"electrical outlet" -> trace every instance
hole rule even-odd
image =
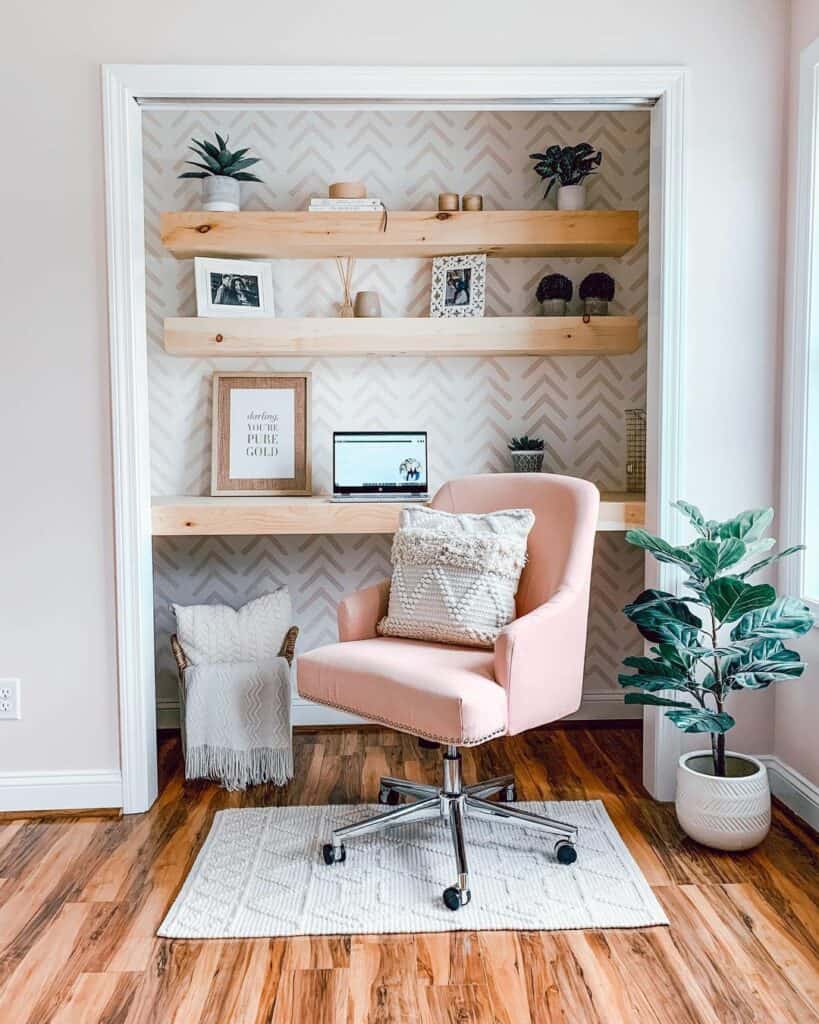
[[[15,678],[0,678],[0,719],[9,719],[13,720],[21,718],[20,684],[20,680]]]

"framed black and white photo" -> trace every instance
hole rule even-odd
[[[212,473],[211,492],[213,496],[246,494],[267,495],[311,495],[310,422],[310,372],[260,373],[239,371],[213,373]]]
[[[434,259],[433,266],[430,312],[430,317],[480,317],[484,315],[485,295],[486,254],[474,255],[439,257]]]
[[[198,257],[194,259],[197,301],[197,313],[199,317],[254,316],[274,316],[272,269],[269,262],[250,260],[239,260]]]

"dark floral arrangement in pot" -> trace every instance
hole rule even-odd
[[[596,272],[588,275],[584,278],[579,287],[578,294],[583,303],[583,315],[587,317],[594,315],[608,315],[608,303],[613,300],[615,291],[615,283],[611,276],[603,272]]]
[[[602,153],[587,142],[576,145],[563,147],[554,144],[541,153],[530,154],[530,158],[537,161],[533,169],[543,180],[548,182],[544,196],[546,198],[554,185],[558,183],[557,196],[557,209],[562,210],[584,210],[586,205],[585,179],[596,171],[602,161]]]
[[[543,277],[537,288],[536,297],[541,306],[542,316],[566,316],[567,304],[572,299],[573,287],[571,280],[561,274],[555,273]]]
[[[544,456],[544,440],[540,438],[524,435],[513,439],[507,444],[511,454],[514,473],[541,472]]]
[[[725,521],[707,520],[697,507],[681,500],[673,504],[686,518],[699,536],[690,544],[677,547],[642,529],[628,530],[625,540],[682,571],[684,579],[680,595],[653,589],[645,590],[623,611],[651,645],[650,656],[629,657],[623,662],[634,674],[618,676],[621,686],[636,690],[625,695],[625,703],[665,707],[667,717],[684,732],[709,734],[711,749],[688,752],[678,760],[676,810],[680,825],[690,837],[708,846],[726,850],[748,849],[763,840],[770,826],[770,793],[765,765],[749,755],[726,752],[725,735],[736,723],[725,707],[731,693],[753,691],[800,677],[806,667],[797,652],[786,648],[784,641],[808,632],[815,621],[807,605],[794,597],[779,597],[770,584],[751,584],[748,578],[773,563],[802,549],[799,545],[770,555],[775,539],[764,536],[775,514],[771,508],[751,510]]]
[[[232,151],[227,148],[229,136],[224,137],[215,132],[216,145],[206,140],[199,141],[192,139],[189,147],[198,159],[184,162],[200,169],[196,171],[186,171],[177,176],[182,179],[202,179],[203,210],[225,212],[235,212],[240,210],[240,181],[262,182],[255,174],[248,172],[247,168],[260,162],[259,158],[247,157],[248,147]]]

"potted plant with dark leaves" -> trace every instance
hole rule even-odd
[[[772,508],[747,511],[727,521],[707,520],[696,506],[678,500],[674,507],[684,514],[699,536],[690,545],[674,546],[640,528],[626,532],[627,541],[647,551],[659,561],[678,566],[684,578],[680,595],[652,589],[643,592],[623,610],[651,646],[649,656],[627,657],[624,663],[634,674],[618,676],[621,686],[636,689],[625,695],[625,703],[663,706],[667,717],[684,732],[708,734],[711,748],[682,754],[677,771],[676,813],[681,827],[692,839],[723,851],[752,848],[764,838],[770,826],[770,793],[765,766],[756,758],[726,750],[726,734],[736,722],[725,706],[734,692],[761,690],[776,682],[792,680],[802,675],[805,666],[797,652],[787,648],[784,641],[807,632],[815,621],[807,605],[795,597],[778,597],[773,586],[748,582],[751,576],[779,559],[800,550],[799,545],[771,555],[775,539],[764,536],[773,518]]]
[[[563,275],[555,273],[543,277],[537,287],[536,296],[541,306],[542,316],[566,316],[567,303],[572,299],[573,287],[571,280]]]
[[[203,209],[211,211],[235,212],[240,210],[240,181],[260,182],[262,180],[246,169],[260,162],[259,158],[247,157],[248,147],[232,151],[227,148],[229,136],[224,137],[215,132],[216,145],[206,140],[199,141],[192,139],[189,147],[199,159],[185,162],[200,169],[196,171],[185,171],[178,176],[182,179],[202,179]]]
[[[588,143],[582,143],[577,145],[562,147],[555,145],[548,147],[545,152],[530,154],[530,158],[537,161],[534,167],[535,172],[544,180],[549,182],[543,197],[546,198],[554,185],[558,183],[557,196],[557,209],[562,210],[584,210],[586,203],[585,179],[592,174],[602,161],[602,153],[594,150],[593,146]]]
[[[524,436],[513,438],[508,445],[512,457],[513,471],[518,473],[541,472],[544,456],[544,442],[542,438]]]
[[[608,315],[608,303],[613,300],[615,289],[615,282],[609,275],[603,272],[596,272],[588,275],[584,278],[579,287],[579,296],[583,303],[583,316]]]

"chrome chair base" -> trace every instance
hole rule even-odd
[[[513,775],[504,775],[469,786],[463,786],[461,757],[455,745],[449,745],[443,760],[443,781],[440,787],[389,777],[381,777],[379,799],[380,803],[394,803],[402,796],[410,798],[412,802],[366,820],[337,829],[332,833],[332,842],[322,847],[326,864],[340,863],[346,860],[345,840],[439,817],[449,822],[455,855],[457,882],[443,892],[443,900],[448,909],[455,910],[471,901],[471,894],[464,831],[464,818],[470,817],[535,829],[557,838],[554,847],[558,862],[571,865],[577,858],[575,847],[576,826],[530,812],[501,802],[515,799],[515,781]],[[494,802],[487,798],[499,794],[503,801]]]

